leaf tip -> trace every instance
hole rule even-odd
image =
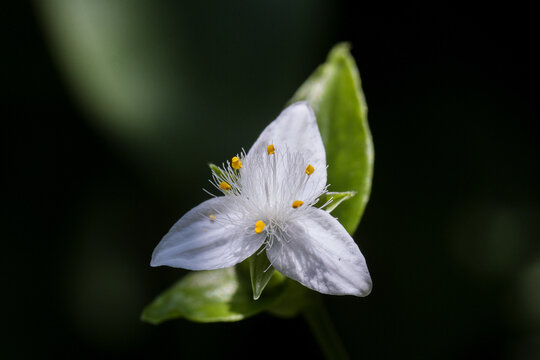
[[[148,315],[148,312],[146,308],[145,308],[141,314],[140,319],[140,321],[153,325],[157,325],[161,322],[159,321],[158,321],[151,316]]]
[[[349,42],[340,42],[333,46],[328,55],[328,59],[334,59],[340,57],[346,56],[350,56],[350,53],[352,46]]]

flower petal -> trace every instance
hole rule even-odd
[[[301,153],[306,161],[305,167],[310,163],[315,170],[311,177],[310,182],[316,188],[313,192],[320,193],[326,185],[327,178],[326,165],[326,156],[323,142],[318,127],[315,115],[313,111],[307,102],[297,102],[288,107],[271,123],[265,128],[248,152],[248,156],[255,154],[266,154],[268,145],[273,144],[279,156],[281,150],[285,149],[290,153]]]
[[[295,280],[309,288],[324,294],[366,296],[370,293],[372,286],[371,278],[364,257],[352,238],[338,221],[326,212],[316,208],[312,208],[305,212],[305,216],[290,224],[284,233],[288,235],[280,241],[275,240],[267,252],[270,261],[276,269],[286,276]]]
[[[159,266],[164,265],[192,270],[208,270],[232,266],[242,261],[253,254],[264,243],[265,235],[247,232],[245,228],[238,224],[242,222],[242,215],[230,208],[230,201],[224,197],[216,197],[202,203],[188,212],[173,226],[156,247],[152,255],[151,266]]]

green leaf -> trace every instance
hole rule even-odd
[[[325,63],[318,67],[314,73],[309,77],[293,96],[289,103],[304,100],[308,101],[314,110],[327,154],[328,172],[328,182],[334,191],[354,191],[358,195],[343,204],[333,213],[351,234],[355,231],[369,198],[373,173],[374,151],[372,140],[367,120],[367,108],[361,86],[361,82],[355,62],[349,51],[350,46],[344,42],[335,46],[331,51]]]
[[[321,208],[329,213],[339,206],[342,202],[351,198],[357,193],[353,191],[347,192],[328,192],[321,196],[315,206]]]
[[[270,283],[265,292],[265,296],[257,301],[253,300],[249,277],[246,271],[242,271],[240,266],[223,269],[194,272],[188,274],[160,295],[144,309],[141,318],[144,321],[154,324],[158,324],[168,320],[181,317],[198,322],[215,322],[238,321],[267,309],[281,296],[285,287],[282,283]]]

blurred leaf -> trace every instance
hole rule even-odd
[[[271,306],[282,293],[284,289],[284,285],[277,283],[271,283],[272,286],[268,286],[264,297],[257,301],[253,300],[250,282],[246,272],[241,271],[238,266],[224,269],[194,272],[188,274],[170,288],[157,297],[154,301],[145,308],[141,316],[142,320],[154,324],[158,324],[171,319],[183,317],[193,321],[204,322],[238,321],[262,311]]]
[[[321,196],[315,206],[325,210],[330,213],[336,208],[344,201],[350,199],[357,193],[353,191],[347,192],[328,192]]]
[[[372,140],[367,120],[367,108],[361,86],[360,78],[355,62],[350,53],[348,44],[343,43],[335,46],[331,51],[326,62],[320,66],[304,83],[293,96],[289,103],[298,101],[307,100],[315,112],[327,154],[328,170],[328,181],[336,191],[355,191],[358,195],[335,210],[334,214],[351,234],[355,231],[369,198],[373,173],[374,151]]]
[[[267,311],[273,315],[285,318],[289,318],[297,316],[304,308],[312,303],[315,299],[313,292],[296,281],[290,279],[286,279],[286,287],[281,297],[268,308]]]
[[[110,143],[113,150],[122,152],[136,166],[140,176],[146,176],[166,196],[187,199],[183,190],[197,185],[197,180],[203,178],[203,171],[177,160],[189,152],[191,163],[202,163],[218,153],[234,153],[242,143],[236,128],[248,136],[256,136],[257,126],[253,126],[253,119],[261,119],[260,125],[276,111],[275,98],[297,85],[294,74],[298,74],[321,44],[309,39],[324,37],[331,33],[327,26],[320,26],[322,22],[331,24],[337,15],[336,6],[320,1],[281,2],[264,5],[258,2],[242,2],[241,14],[227,2],[213,2],[211,6],[203,2],[191,1],[168,2],[167,7],[151,1],[136,0],[96,1],[51,0],[47,1],[32,1],[46,40],[51,57],[58,65],[57,70],[70,88],[69,94],[80,104],[86,118]],[[224,143],[218,139],[238,139]],[[252,91],[259,88],[264,83],[264,91]],[[286,53],[288,61],[280,61]],[[197,197],[188,195],[193,202]],[[274,27],[277,18],[280,26]],[[207,106],[209,99],[213,106]]]

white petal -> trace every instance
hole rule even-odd
[[[192,270],[208,270],[232,266],[242,261],[254,253],[262,244],[265,238],[263,234],[250,233],[239,224],[242,220],[242,215],[230,208],[230,200],[225,197],[218,197],[206,201],[189,211],[173,226],[156,247],[152,255],[151,266],[159,266],[164,265]]]
[[[274,144],[278,156],[284,148],[290,153],[301,153],[306,161],[305,167],[310,164],[315,168],[315,172],[311,175],[310,182],[315,188],[313,192],[320,193],[326,184],[327,179],[325,150],[319,130],[314,112],[307,102],[297,102],[288,107],[271,123],[266,127],[249,151],[247,155],[260,154],[267,154],[267,145]]]
[[[352,238],[338,221],[326,212],[316,208],[312,208],[306,211],[306,216],[290,224],[284,233],[288,235],[286,239],[274,242],[267,252],[270,261],[276,269],[286,276],[295,280],[309,288],[324,294],[365,296],[370,293],[372,286],[371,278],[364,257]]]

